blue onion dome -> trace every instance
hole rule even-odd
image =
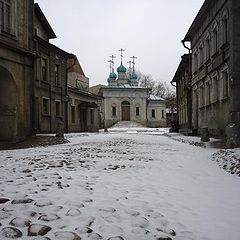
[[[138,77],[136,73],[134,71],[130,76],[130,80],[137,80]]]
[[[128,70],[121,64],[117,69],[117,72],[120,73],[124,73]]]
[[[116,79],[117,77],[117,75],[113,72],[111,72],[109,76],[109,79]]]

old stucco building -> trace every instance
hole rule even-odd
[[[110,73],[108,80],[108,86],[103,87],[100,89],[103,98],[102,103],[102,107],[104,126],[108,128],[119,121],[134,121],[150,127],[162,127],[166,126],[166,107],[164,99],[158,97],[151,94],[151,89],[147,88],[143,88],[138,86],[138,78],[135,72],[134,67],[134,62],[133,62],[133,67],[129,74],[127,74],[127,69],[123,66],[121,58],[121,63],[117,70],[117,74],[114,73],[113,60],[111,60]]]
[[[0,135],[0,140],[18,139],[24,136],[32,133],[32,101],[33,97],[32,93],[33,89],[32,80],[34,76],[33,71],[33,64],[34,60],[32,35],[33,36],[33,0],[19,0],[13,1],[1,0],[0,3],[0,124],[1,128]]]
[[[176,85],[176,94],[178,114],[177,113],[179,131],[185,133],[192,133],[192,95],[191,80],[190,82],[191,76],[191,54],[185,54],[181,57],[181,61],[173,78],[171,82],[175,87]]]
[[[50,39],[56,38],[55,34],[43,13],[37,3],[35,3],[34,10],[34,17],[35,41],[34,48],[36,53],[35,64],[35,79],[34,83],[35,89],[34,107],[35,127],[37,133],[55,133],[60,125],[66,132],[67,130],[67,80],[67,60],[70,54],[54,45],[49,42]]]
[[[67,61],[74,56],[50,43],[50,39],[57,38],[39,5],[32,0],[0,0],[0,123],[1,127],[0,136],[0,141],[15,140],[21,139],[28,135],[36,133],[55,133],[60,130],[69,131],[98,131],[98,114],[97,106],[94,102],[99,99],[88,91],[88,80],[84,75],[81,77],[87,79],[85,86],[77,84],[74,87],[70,84],[68,88],[68,77],[71,83],[74,71],[78,68],[71,66],[70,68]],[[71,110],[73,115],[73,106],[70,107],[71,94],[74,94],[74,99],[80,100],[82,104],[80,110],[84,116],[76,115],[76,123],[71,122],[73,119],[69,117]],[[80,70],[75,73],[80,80],[81,75]]]
[[[235,131],[235,136],[239,136],[240,110],[240,100],[239,96],[240,86],[240,13],[240,1],[236,0],[206,0],[197,15],[187,33],[183,41],[186,47],[186,42],[190,42],[190,50],[192,54],[191,61],[191,76],[189,80],[192,91],[192,129],[196,130],[200,133],[202,128],[208,128],[211,135],[225,135],[228,131],[225,130],[231,125]]]
[[[86,77],[76,56],[72,54],[68,59],[67,63],[68,75],[68,95],[69,99],[68,104],[68,132],[81,132],[86,131],[91,132],[95,132],[99,130],[99,109],[98,102],[102,98],[94,94],[89,91],[89,78]]]

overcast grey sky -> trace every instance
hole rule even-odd
[[[136,55],[136,69],[143,73],[152,75],[154,80],[170,82],[180,61],[182,54],[187,53],[180,41],[183,39],[187,31],[204,1],[205,0],[72,0],[68,1],[64,0],[35,0],[40,6],[56,34],[58,38],[50,42],[69,52],[76,54],[85,73],[90,79],[90,85],[103,84],[107,84],[107,79],[109,72],[109,56],[113,54],[117,56],[115,65],[115,69],[120,65],[120,59],[118,50],[121,48],[125,49],[123,63],[127,68],[130,56]]]

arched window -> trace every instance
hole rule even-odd
[[[193,52],[193,73],[197,71],[198,69],[198,50],[196,47]]]
[[[223,14],[222,12],[221,27],[221,37],[222,45],[223,45],[228,42],[228,38],[229,24],[229,14],[227,9],[224,9]]]
[[[198,65],[199,68],[203,65],[204,61],[204,54],[203,47],[203,43],[201,42],[198,49],[199,49],[199,58],[198,62],[199,66]]]
[[[215,102],[219,100],[219,84],[218,73],[216,70],[212,75],[212,77],[211,75],[213,89],[211,90],[213,90],[212,93],[212,101]]]
[[[113,117],[116,117],[117,115],[117,109],[116,104],[112,104],[111,111]]]
[[[219,39],[217,38],[219,38],[218,33],[219,31],[217,22],[215,21],[213,25],[212,32],[212,54],[215,54],[218,50],[219,43]]]
[[[210,49],[211,51],[211,40],[210,33],[208,32],[205,39],[205,55],[206,61],[210,59],[211,53]]]
[[[225,99],[229,97],[229,69],[227,64],[225,64],[222,69],[221,71],[221,75],[222,89],[222,99]]]

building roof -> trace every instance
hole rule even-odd
[[[68,60],[67,59],[67,64],[68,72],[75,72],[80,74],[84,76],[85,76],[85,75],[81,66],[76,55],[72,54],[70,54]]]
[[[191,41],[196,31],[199,29],[199,25],[201,25],[204,19],[206,14],[210,7],[214,4],[215,0],[205,0],[205,1],[199,11],[191,25],[188,31],[183,40],[184,41]]]
[[[49,39],[52,39],[57,38],[57,37],[48,21],[41,9],[39,5],[37,4],[39,3],[35,3],[34,5],[34,9],[35,13],[45,30],[48,35]]]
[[[70,85],[68,85],[68,91],[76,93],[81,95],[84,96],[97,100],[102,98],[100,96],[93,93],[89,91],[81,90],[83,89],[76,88]]]
[[[189,62],[191,54],[186,54],[182,55],[180,64],[179,65],[171,82],[171,83],[176,82],[177,82],[180,77],[181,77],[183,72],[186,71],[186,66],[189,66]]]
[[[148,100],[153,101],[164,101],[166,100],[156,95],[150,94],[148,98]]]
[[[133,90],[133,88],[136,92],[136,90],[143,91],[149,91],[152,89],[150,88],[146,88],[135,86],[133,86],[128,83],[126,84],[121,84],[109,86],[103,86],[102,89],[111,90]]]

